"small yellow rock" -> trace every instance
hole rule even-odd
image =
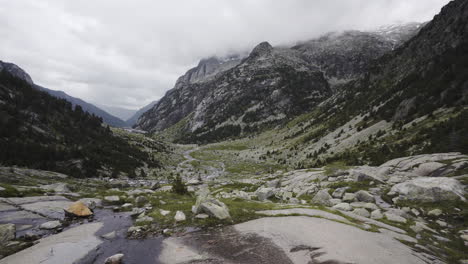
[[[93,213],[83,202],[79,201],[75,202],[76,203],[71,204],[69,208],[65,210],[68,213],[77,216],[82,217],[86,217],[92,215]]]

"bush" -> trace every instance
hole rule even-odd
[[[187,194],[188,192],[187,188],[181,178],[180,175],[177,175],[174,179],[172,185],[173,189],[173,193],[174,192],[181,195]]]

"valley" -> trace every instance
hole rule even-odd
[[[244,264],[270,263],[274,264],[409,263],[468,263],[468,1],[452,0],[430,22],[397,24],[366,31],[350,30],[324,33],[318,37],[284,45],[273,45],[266,41],[257,44],[250,50],[203,58],[177,80],[164,96],[135,112],[115,105],[106,108],[126,117],[124,121],[78,98],[39,86],[26,71],[14,64],[0,61],[0,264],[131,264],[160,263],[164,264],[215,263]],[[153,87],[159,84],[131,83],[119,67],[119,79],[124,87],[111,87],[117,91],[132,89],[139,93],[138,85]],[[117,98],[132,105],[154,98],[146,91],[137,97]],[[127,68],[130,77],[147,77],[147,70],[132,75]]]

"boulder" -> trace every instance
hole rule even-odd
[[[185,221],[186,219],[186,218],[185,214],[181,211],[177,211],[174,218],[176,222],[178,222]]]
[[[275,195],[275,194],[272,188],[266,188],[260,187],[262,188],[257,189],[255,193],[256,194],[259,201],[263,201],[266,200],[271,197]]]
[[[83,202],[79,201],[72,203],[65,211],[67,215],[68,214],[72,216],[81,217],[87,217],[93,215],[93,213]]]
[[[345,193],[342,200],[345,202],[352,202],[356,199],[356,195],[353,193]]]
[[[399,194],[399,200],[407,200],[419,202],[435,202],[455,200],[465,200],[464,196],[465,192],[462,184],[455,179],[446,177],[439,177],[435,178],[429,177],[421,177],[397,184],[392,187],[390,192],[393,192]]]
[[[98,207],[102,207],[102,200],[97,198],[83,198],[79,200],[79,201],[83,202],[86,206],[92,210],[93,210]]]
[[[331,206],[333,205],[331,201],[330,201],[332,198],[328,191],[329,190],[323,189],[325,190],[320,190],[313,198],[311,202],[315,204],[317,204],[327,206]]]
[[[434,209],[428,212],[428,214],[429,216],[433,216],[438,217],[443,214],[442,210],[438,209]]]
[[[362,208],[357,208],[352,211],[352,213],[353,213],[360,216],[368,218],[370,217],[370,214],[366,209]]]
[[[14,224],[0,224],[0,245],[3,245],[12,240],[16,238],[15,237],[16,229]]]
[[[368,192],[364,190],[361,190],[355,193],[357,201],[371,203],[375,201],[375,198]]]
[[[280,180],[274,180],[267,182],[265,185],[266,187],[271,188],[279,188],[281,187],[281,183]]]
[[[398,215],[387,212],[383,214],[385,215],[385,217],[390,221],[402,223],[406,223],[408,221],[405,218]]]
[[[211,216],[222,220],[230,218],[229,210],[227,206],[223,203],[218,200],[214,199],[210,199],[206,201],[205,201],[200,205],[201,211]]]
[[[61,221],[48,221],[50,222],[46,222],[42,224],[41,224],[39,228],[42,229],[50,230],[58,228],[62,226],[63,225],[59,222]]]
[[[108,196],[104,197],[104,200],[107,202],[112,203],[116,203],[120,202],[120,200],[119,196],[114,195],[112,196]]]
[[[342,188],[337,188],[332,194],[333,197],[336,198],[340,198],[340,200],[343,196],[346,190],[350,188],[348,187],[340,187]]]
[[[171,212],[167,210],[160,209],[160,214],[163,216],[165,216],[169,214]]]
[[[124,254],[116,254],[107,258],[106,259],[104,263],[105,264],[122,264],[123,262],[123,260]]]
[[[384,217],[380,209],[379,209],[372,211],[370,216],[372,220],[373,219],[377,219],[375,220],[382,219]]]
[[[332,207],[335,209],[343,211],[351,211],[352,209],[352,208],[349,203],[342,203],[338,204]]]
[[[140,196],[136,198],[135,201],[136,205],[139,207],[143,207],[148,201],[148,199],[144,196]]]

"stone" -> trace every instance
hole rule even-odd
[[[281,183],[280,180],[273,180],[268,182],[264,185],[268,188],[279,188],[281,187]]]
[[[106,259],[104,263],[105,264],[122,264],[123,262],[124,254],[116,254],[107,258]]]
[[[438,217],[443,214],[442,210],[437,208],[438,209],[434,209],[428,212],[428,215],[431,216]]]
[[[282,196],[281,197],[282,200],[285,201],[286,201],[292,198],[293,197],[293,193],[291,192],[283,192]]]
[[[419,216],[420,214],[420,213],[417,209],[413,208],[411,210],[411,214],[412,212],[415,216]]]
[[[148,199],[144,196],[140,196],[136,198],[135,201],[136,205],[139,207],[143,207],[148,201]]]
[[[386,212],[385,214],[384,212],[385,217],[390,221],[402,223],[406,223],[408,221],[405,218],[398,215]]]
[[[131,212],[130,211],[130,216],[134,217],[141,214],[145,212],[145,209],[141,208],[133,208]]]
[[[14,224],[0,224],[0,245],[4,245],[15,238],[16,229]]]
[[[200,219],[205,219],[209,217],[209,215],[205,214],[197,214],[195,217],[195,218]]]
[[[340,187],[342,188],[337,188],[332,194],[333,197],[335,198],[339,198],[341,199],[345,193],[348,188],[349,190],[349,187]]]
[[[375,202],[375,198],[368,192],[364,190],[361,190],[355,193],[356,197],[357,200],[361,202],[366,202],[370,203]]]
[[[330,199],[330,201],[332,205],[332,206],[342,203],[342,200],[341,199],[333,198],[334,199]]]
[[[133,206],[131,203],[126,203],[124,204],[120,207],[124,210],[128,210],[134,207]]]
[[[202,183],[202,182],[197,179],[191,179],[185,184],[190,185],[198,185]]]
[[[47,191],[51,191],[57,193],[69,193],[71,192],[68,187],[66,183],[54,183],[56,184],[44,185],[39,186],[40,189]]]
[[[171,212],[167,210],[160,209],[160,214],[163,216],[165,216],[169,214]]]
[[[93,210],[99,207],[102,207],[102,200],[97,198],[83,198],[79,200],[79,201],[83,202],[89,209]]]
[[[116,231],[111,231],[113,232],[110,232],[101,236],[103,238],[107,240],[114,240],[117,236]]]
[[[68,215],[79,217],[87,217],[93,215],[93,213],[83,202],[79,201],[76,202],[72,204],[65,210]]]
[[[104,199],[106,202],[112,203],[116,203],[120,202],[120,197],[115,195],[111,196],[105,196]]]
[[[39,228],[42,229],[50,230],[58,228],[62,226],[63,225],[59,222],[61,221],[48,221],[50,222],[46,222],[40,225]]]
[[[214,199],[209,199],[201,203],[200,207],[201,211],[211,216],[219,219],[222,220],[230,218],[229,210],[227,206],[223,203],[218,200]]]
[[[352,208],[349,203],[341,203],[339,204],[338,204],[332,207],[332,208],[343,211],[351,211],[352,209]]]
[[[372,220],[373,219],[378,220],[378,219],[382,219],[384,217],[380,209],[379,209],[372,211],[370,216]]]
[[[455,179],[446,177],[420,177],[415,179],[394,185],[391,189],[391,192],[399,193],[399,199],[421,202],[438,202],[442,201],[465,200],[464,196],[465,194],[463,185]]]
[[[434,172],[439,169],[446,166],[445,164],[437,162],[426,162],[428,163],[423,163],[419,165],[416,169],[413,170],[413,173],[419,176],[429,176]]]
[[[64,210],[64,208],[67,208],[73,203],[67,200],[57,200],[55,201],[46,201],[36,202],[24,204],[21,205],[20,208],[27,211],[36,213],[45,217],[58,220],[64,219],[65,215]]]
[[[427,230],[432,232],[437,233],[436,231],[430,228],[425,224],[421,222],[416,221],[414,225],[410,226],[410,227],[414,232],[419,233],[423,231],[423,230]]]
[[[154,220],[153,218],[149,216],[144,215],[142,216],[137,218],[136,223],[149,222],[153,222]]]
[[[362,208],[357,208],[352,211],[352,213],[353,213],[360,216],[368,218],[370,217],[370,214],[366,209]]]
[[[356,195],[353,193],[345,193],[342,200],[345,202],[352,202],[356,199]]]
[[[259,201],[263,201],[266,200],[271,197],[275,194],[272,188],[266,188],[260,187],[262,188],[257,189],[255,193]]]
[[[186,219],[186,218],[185,214],[181,211],[177,211],[174,218],[176,222],[178,222],[185,221]]]
[[[439,226],[443,227],[447,227],[447,223],[444,221],[440,220],[436,220],[436,222]]]
[[[320,190],[313,198],[311,202],[315,204],[317,204],[327,206],[331,206],[333,205],[330,200],[332,199],[332,198],[328,192],[328,190],[324,189],[325,190]]]

